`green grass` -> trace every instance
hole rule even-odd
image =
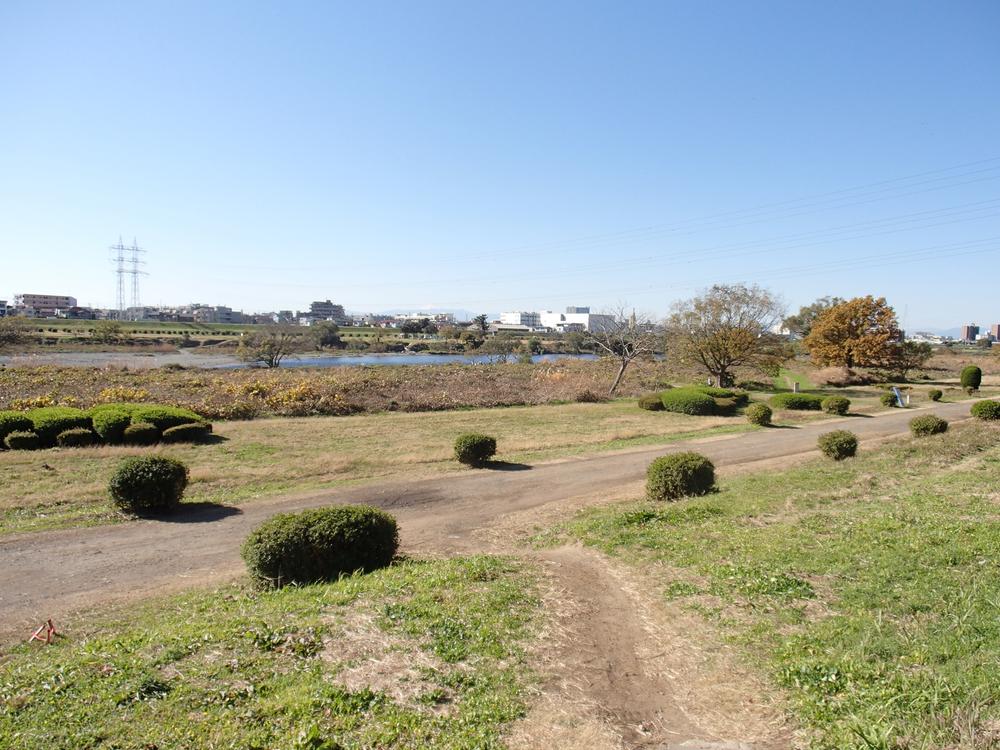
[[[1000,472],[1000,430],[994,425],[966,423],[941,436],[904,440],[844,462],[818,461],[784,473],[755,474],[723,482],[719,494],[667,505],[639,502],[586,511],[568,529],[584,542],[658,573],[664,596],[705,615],[786,691],[815,748],[995,748],[987,739],[1000,718],[1000,575],[1000,517],[997,491]]]
[[[427,562],[405,562],[373,574],[348,578],[336,583],[257,593],[235,586],[154,601],[105,620],[49,645],[18,646],[0,667],[0,747],[31,749],[274,748],[333,750],[340,748],[500,748],[503,727],[523,714],[531,673],[525,662],[524,644],[532,635],[538,606],[534,569],[505,558],[477,557]]]

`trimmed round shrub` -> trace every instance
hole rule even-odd
[[[657,458],[648,466],[647,473],[646,494],[649,499],[655,501],[673,500],[681,497],[703,495],[711,491],[715,483],[714,466],[708,458],[693,452],[681,452]]]
[[[934,415],[927,414],[915,417],[910,421],[909,426],[911,431],[914,436],[924,436],[943,433],[947,431],[949,422]]]
[[[716,402],[712,397],[693,388],[674,388],[661,393],[661,403],[666,411],[698,416],[716,414]]]
[[[161,434],[154,424],[139,422],[129,426],[124,430],[123,435],[122,442],[132,445],[152,445],[160,440]]]
[[[120,510],[138,515],[154,514],[170,511],[179,504],[188,481],[188,469],[182,462],[173,459],[157,456],[138,456],[128,458],[121,462],[110,480],[109,489],[113,503]]]
[[[161,432],[167,429],[184,424],[199,423],[206,422],[201,416],[190,410],[178,407],[155,405],[138,405],[131,410],[132,423],[144,422],[152,424]]]
[[[659,393],[653,393],[641,396],[638,400],[638,406],[642,409],[652,411],[660,411],[665,410]]]
[[[5,447],[11,450],[34,450],[42,447],[40,439],[36,433],[29,431],[23,431],[19,430],[8,433],[5,437],[3,443]]]
[[[747,421],[751,424],[766,426],[771,424],[773,413],[771,408],[766,404],[758,402],[754,403],[747,407],[745,414]]]
[[[943,392],[938,389],[932,389],[928,391],[928,397],[930,401],[936,402],[940,401],[943,396]]]
[[[241,554],[253,579],[258,585],[275,588],[291,583],[309,583],[331,580],[360,571],[367,572],[390,565],[398,547],[398,532],[395,517],[371,506],[347,505],[310,510],[298,513],[276,515],[255,529],[242,545]]]
[[[880,402],[883,406],[892,407],[898,407],[898,400],[895,394],[890,391],[882,393],[880,397]]]
[[[184,424],[169,428],[163,431],[161,439],[163,443],[192,443],[203,442],[208,439],[211,432],[210,426],[204,423],[192,423],[188,424]]]
[[[55,446],[58,434],[72,428],[90,428],[91,424],[90,416],[85,412],[77,408],[55,406],[39,408],[28,411],[26,415],[32,422],[33,430],[38,436],[43,446]]]
[[[796,393],[784,393],[773,396],[770,400],[771,406],[778,409],[799,410],[820,410],[822,407],[823,398],[814,394]]]
[[[496,439],[485,435],[473,433],[469,433],[458,436],[454,445],[454,454],[456,459],[463,464],[478,467],[485,465],[496,453]]]
[[[5,437],[13,432],[30,432],[33,428],[33,424],[31,420],[21,412],[9,411],[0,411],[0,445],[3,445]]]
[[[90,412],[93,428],[103,442],[110,444],[122,443],[125,429],[131,424],[131,411],[118,405],[107,405],[93,408]]]
[[[831,414],[842,415],[846,415],[849,410],[851,402],[848,398],[840,396],[830,396],[823,399],[821,403],[821,407],[824,412]]]
[[[72,428],[59,433],[56,439],[57,445],[61,447],[85,447],[93,445],[97,442],[97,437],[91,430],[84,428]]]
[[[749,394],[745,391],[709,386],[695,386],[693,389],[710,396],[717,400],[722,399],[731,400],[735,406],[744,406],[749,403]]]
[[[972,405],[970,412],[974,417],[983,420],[1000,420],[1000,401],[992,400],[983,400]]]
[[[982,371],[978,366],[970,365],[962,369],[960,376],[960,383],[962,387],[968,391],[974,391],[979,389],[982,379]]]
[[[818,447],[825,455],[835,460],[842,460],[855,455],[858,447],[858,438],[852,433],[845,430],[837,430],[818,436]]]

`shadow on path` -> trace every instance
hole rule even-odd
[[[182,502],[175,513],[163,516],[147,517],[143,520],[157,520],[169,523],[208,523],[244,513],[240,508],[207,501],[205,502]]]
[[[490,461],[483,465],[483,468],[496,471],[522,471],[531,470],[533,467],[527,464],[503,461]]]

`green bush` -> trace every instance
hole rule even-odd
[[[701,392],[694,388],[674,388],[661,393],[661,403],[666,411],[699,416],[715,414],[717,409],[716,401],[710,396]]]
[[[160,440],[161,434],[154,424],[139,422],[129,426],[124,430],[122,442],[132,445],[152,445]]]
[[[496,439],[489,436],[472,433],[459,435],[454,444],[454,456],[461,463],[476,467],[480,467],[486,464],[496,452]]]
[[[910,421],[909,426],[911,431],[914,436],[925,436],[947,432],[949,422],[934,415],[927,414],[915,417]]]
[[[58,446],[63,447],[85,447],[93,445],[97,441],[97,437],[91,430],[84,428],[72,428],[58,434],[56,440]]]
[[[724,388],[708,386],[695,386],[694,389],[717,400],[721,399],[732,400],[734,405],[742,407],[749,403],[749,395],[746,391]]]
[[[782,393],[772,397],[770,401],[771,405],[775,408],[793,410],[820,410],[822,407],[823,398],[814,394],[796,393]]]
[[[41,447],[41,441],[36,433],[29,431],[18,431],[9,432],[5,437],[3,443],[5,447],[11,450],[34,450]]]
[[[92,408],[90,412],[93,429],[105,443],[112,444],[122,443],[126,428],[131,424],[131,411],[119,405],[106,405]]]
[[[31,420],[34,430],[43,446],[54,446],[59,433],[72,428],[91,428],[91,421],[89,415],[85,412],[79,409],[55,406],[35,409],[26,412],[26,416]]]
[[[0,411],[0,444],[1,446],[7,435],[13,432],[30,432],[33,428],[33,424],[31,420],[21,412],[9,411]]]
[[[132,410],[131,415],[133,424],[143,422],[152,424],[161,432],[170,428],[185,424],[204,423],[205,421],[201,416],[190,410],[178,407],[155,405],[140,405]]]
[[[166,429],[162,434],[162,442],[167,443],[191,443],[204,442],[211,433],[209,425],[202,423],[193,423],[180,425]]]
[[[840,396],[830,396],[823,399],[821,403],[822,410],[827,413],[841,415],[846,415],[849,410],[851,402],[848,398]]]
[[[979,389],[982,381],[982,371],[978,366],[970,365],[962,369],[960,376],[960,383],[963,388],[970,392]]]
[[[330,580],[359,571],[367,572],[390,564],[398,548],[398,534],[396,520],[390,515],[373,507],[348,505],[329,507],[292,514],[279,514],[265,522],[251,533],[242,546],[241,553],[251,576],[257,584],[267,587],[278,587],[291,583],[308,583]]]
[[[928,391],[928,397],[930,401],[936,402],[940,401],[943,396],[943,392],[938,389],[932,389]]]
[[[970,412],[974,417],[983,420],[1000,420],[1000,401],[992,400],[983,400],[972,405]]]
[[[121,462],[110,480],[109,489],[113,503],[118,509],[138,515],[153,514],[172,510],[179,504],[188,481],[188,470],[184,464],[174,459],[156,456],[138,456],[128,458]]]
[[[899,405],[898,400],[894,392],[888,391],[880,395],[880,402],[883,406],[892,407],[896,407]]]
[[[820,435],[818,439],[818,445],[821,451],[827,456],[835,460],[841,460],[855,455],[858,447],[858,441],[856,436],[851,432],[844,430],[838,430]]]
[[[773,413],[771,408],[767,405],[763,403],[758,402],[750,405],[745,411],[745,416],[750,424],[766,426],[771,424]]]
[[[711,491],[715,483],[714,466],[710,460],[700,454],[692,452],[680,452],[655,459],[648,467],[647,474],[646,492],[648,499],[655,501],[673,500],[684,496],[703,495]]]
[[[638,405],[641,409],[653,411],[660,411],[665,410],[659,393],[652,393],[641,396],[638,400]]]

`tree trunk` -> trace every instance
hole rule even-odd
[[[608,396],[613,396],[621,381],[628,364],[628,360],[622,360],[619,370],[609,391]]]

